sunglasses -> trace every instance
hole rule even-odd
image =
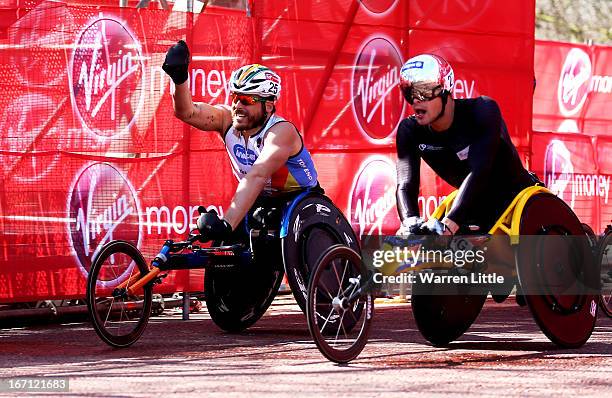
[[[432,88],[426,87],[418,87],[410,86],[401,88],[402,93],[407,102],[411,105],[413,104],[415,99],[424,102],[430,101],[441,95],[442,87],[438,85]]]
[[[253,105],[258,102],[264,102],[268,101],[267,99],[252,95],[249,95],[232,93],[231,96],[231,103],[235,103],[239,102],[244,105]]]

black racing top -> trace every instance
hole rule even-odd
[[[448,217],[460,225],[467,223],[473,208],[477,209],[487,198],[485,191],[492,192],[496,195],[515,195],[522,189],[537,182],[523,166],[516,149],[511,140],[497,104],[493,99],[484,96],[472,99],[455,99],[454,119],[448,130],[441,132],[434,131],[428,126],[420,126],[413,115],[403,120],[399,125],[396,139],[398,156],[397,173],[397,207],[401,219],[419,215],[418,198],[420,179],[420,162],[421,158],[444,180],[459,191]]]

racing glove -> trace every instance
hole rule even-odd
[[[402,223],[395,235],[400,236],[407,236],[415,234],[418,234],[424,221],[423,219],[417,216],[411,216],[402,221]]]
[[[188,80],[188,65],[190,61],[190,54],[186,41],[180,40],[168,50],[162,68],[171,78],[175,84],[181,84]]]
[[[430,218],[428,221],[420,226],[420,233],[424,235],[453,235],[453,231],[449,227],[445,221],[448,219],[441,221],[435,218]],[[453,221],[454,226],[455,225]]]
[[[199,209],[200,213],[200,216],[197,221],[197,226],[201,236],[200,241],[225,240],[231,236],[232,230],[231,225],[225,220],[219,218],[215,210],[207,211],[201,205]]]

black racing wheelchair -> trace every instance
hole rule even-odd
[[[321,257],[326,261],[340,249],[343,255],[347,249],[352,259],[359,258],[359,242],[346,218],[318,188],[283,198],[276,198],[274,202],[262,200],[256,204],[228,241],[215,242],[209,247],[201,247],[199,231],[193,230],[185,241],[167,241],[149,266],[138,248],[126,241],[110,241],[96,254],[87,279],[87,299],[89,311],[95,331],[102,340],[113,347],[127,347],[136,342],[146,328],[151,312],[154,286],[161,283],[170,270],[205,268],[205,299],[209,313],[215,324],[225,331],[239,332],[254,324],[267,310],[278,290],[285,272],[296,300],[303,311],[307,308],[307,287],[311,275]],[[371,312],[372,300],[366,307],[357,299],[350,316],[328,316],[325,320],[325,333],[339,335],[339,331],[368,330],[358,320]],[[341,280],[320,281],[336,293],[337,289],[360,277],[357,270],[350,269],[344,262]],[[320,300],[314,307],[322,306]],[[201,206],[200,213],[207,211]]]
[[[562,347],[574,348],[582,346],[589,338],[594,328],[599,300],[600,273],[581,223],[568,205],[544,187],[532,185],[518,194],[487,234],[478,233],[462,237],[464,247],[489,249],[486,262],[478,267],[460,267],[444,261],[417,264],[412,262],[410,271],[427,272],[436,275],[457,276],[484,271],[501,275],[505,283],[495,286],[479,283],[436,283],[434,278],[415,278],[412,287],[412,311],[418,328],[423,337],[434,346],[445,346],[465,333],[478,316],[490,290],[495,301],[502,302],[516,287],[517,303],[528,306],[538,326],[551,341]],[[345,318],[367,310],[365,329],[370,326],[372,308],[363,305],[371,297],[375,268],[366,269],[359,255],[346,248],[334,247],[321,259],[311,279],[309,293],[311,307],[307,313],[311,332],[323,354],[333,362],[345,362],[356,357],[366,344],[368,331],[357,333],[340,349],[334,349],[337,336],[326,333],[326,320],[335,317]],[[356,275],[346,287],[327,286],[338,271],[332,266],[337,263],[350,264]],[[450,209],[458,191],[454,191],[442,202],[431,217],[441,219]],[[420,239],[431,238],[416,236],[411,242],[403,241],[403,245],[419,245]],[[392,242],[387,241],[381,246],[391,250],[398,243],[395,236]],[[325,300],[323,312],[317,310],[320,300]],[[398,264],[396,270],[405,268],[406,264]],[[367,251],[366,244],[361,248]]]

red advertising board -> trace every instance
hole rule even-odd
[[[217,104],[228,103],[227,82],[232,70],[245,63],[261,62],[278,72],[284,82],[277,112],[298,125],[315,160],[322,186],[360,234],[394,233],[399,223],[395,206],[395,134],[399,121],[411,113],[397,89],[400,65],[409,57],[425,51],[441,54],[451,62],[458,80],[453,95],[459,99],[485,94],[498,100],[513,139],[523,153],[528,153],[533,71],[533,1],[500,3],[483,0],[460,2],[334,0],[325,2],[277,0],[248,2],[252,7],[248,11],[210,6],[201,14],[166,11],[153,1],[148,9],[119,8],[117,1],[40,1],[12,2],[11,17],[0,20],[0,84],[4,94],[0,99],[0,160],[2,176],[0,194],[0,303],[83,296],[90,260],[107,240],[120,238],[132,241],[151,259],[166,238],[180,238],[194,223],[196,205],[214,206],[222,215],[237,187],[219,136],[189,128],[173,116],[170,92],[173,85],[160,68],[167,48],[179,39],[186,39],[191,49],[190,84],[195,100]],[[450,189],[423,166],[420,205],[424,214],[429,214]],[[163,285],[165,292],[203,289],[202,279],[183,271],[173,272]]]

